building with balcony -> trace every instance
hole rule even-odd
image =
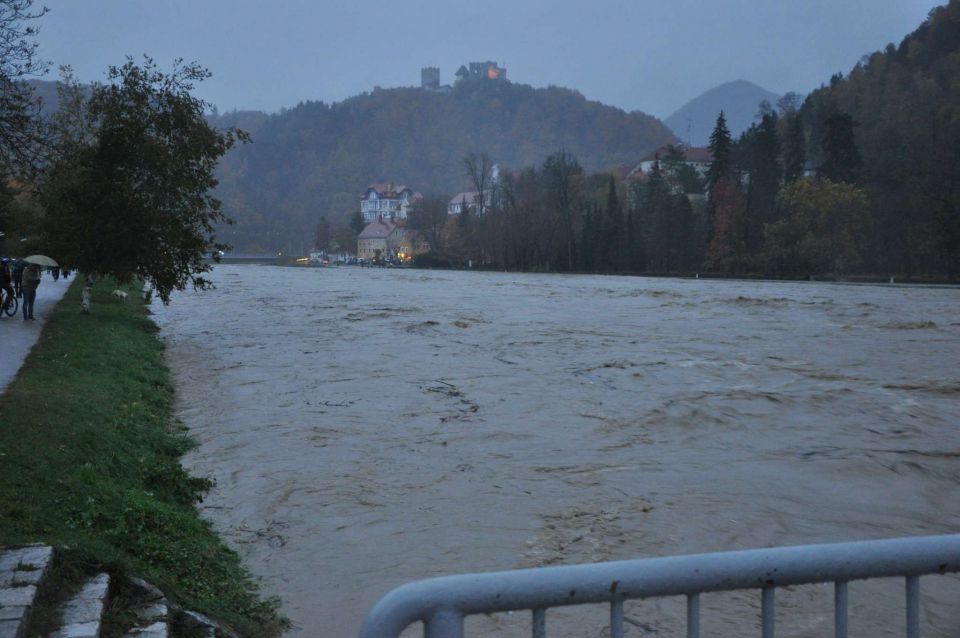
[[[372,223],[380,219],[396,221],[406,219],[410,208],[423,198],[421,194],[402,184],[390,183],[370,184],[361,200],[360,211],[365,222]]]

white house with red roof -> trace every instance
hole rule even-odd
[[[371,223],[376,221],[381,217],[386,220],[401,220],[407,218],[410,208],[423,198],[421,194],[402,184],[389,182],[372,184],[367,188],[360,201],[360,211],[365,222]]]
[[[453,197],[448,203],[448,215],[458,215],[465,210],[470,210],[475,214],[479,214],[479,204],[480,202],[479,193],[475,191],[470,191],[466,192],[462,192]],[[485,196],[486,201],[484,209],[489,208],[492,204],[492,187],[486,191]]]
[[[713,160],[710,150],[705,147],[688,147],[681,145],[673,145],[676,149],[682,151],[685,164],[697,170],[701,177],[705,177]],[[627,178],[637,177],[639,172],[646,174],[651,171],[655,162],[659,159],[661,166],[670,151],[669,144],[657,149],[641,159],[639,163],[628,173]]]

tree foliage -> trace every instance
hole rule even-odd
[[[48,65],[37,57],[37,44],[32,40],[37,32],[33,22],[47,12],[46,8],[33,9],[33,0],[0,0],[0,251],[5,248],[5,236],[23,238],[34,234],[35,220],[31,210],[34,203],[20,193],[39,168],[45,147],[46,133],[42,122],[37,116],[40,105],[25,80],[30,77],[44,73]]]
[[[825,178],[804,178],[793,182],[784,187],[779,196],[779,204],[785,214],[783,219],[770,226],[767,235],[767,257],[777,271],[796,273],[820,273],[843,274],[848,273],[860,265],[870,234],[870,218],[867,212],[868,199],[864,191],[844,182],[834,182]]]
[[[566,253],[566,266],[568,270],[573,270],[575,263],[575,247],[579,218],[576,202],[579,197],[579,191],[583,171],[578,161],[570,154],[565,151],[560,151],[547,157],[542,165],[545,205],[555,212],[561,225],[562,240]]]
[[[446,248],[445,233],[449,220],[446,197],[434,195],[428,195],[416,203],[410,212],[407,223],[408,228],[422,232],[430,247],[435,256],[444,256]]]
[[[32,91],[25,81],[28,77],[43,74],[48,65],[37,57],[37,43],[32,41],[38,30],[32,23],[47,12],[47,8],[33,9],[33,0],[0,0],[0,179],[27,172],[36,167],[44,137],[41,123],[36,116],[40,105],[33,98]]]
[[[63,262],[87,274],[114,277],[123,282],[137,277],[150,282],[166,304],[172,291],[190,284],[200,289],[210,284],[203,276],[211,267],[202,260],[207,252],[228,248],[214,239],[214,225],[227,222],[218,199],[211,194],[217,183],[215,172],[218,159],[245,135],[239,131],[219,131],[210,126],[204,116],[205,103],[190,94],[195,82],[208,78],[208,72],[195,64],[177,63],[169,74],[161,71],[149,57],[139,66],[130,58],[123,66],[110,68],[108,83],[92,87],[90,97],[82,105],[93,132],[89,138],[70,130],[61,131],[61,156],[45,177],[40,196],[47,213],[44,220],[47,245]]]
[[[858,171],[863,163],[856,143],[854,133],[854,127],[860,125],[847,113],[836,113],[825,120],[826,131],[822,141],[823,162],[818,173],[826,179],[850,183],[856,183]]]
[[[748,221],[746,215],[747,210],[739,184],[728,175],[715,183],[712,195],[713,217],[713,231],[707,254],[708,263],[715,269],[729,273],[743,272],[748,263],[747,240]]]

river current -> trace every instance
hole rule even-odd
[[[434,575],[798,544],[959,532],[960,519],[960,289],[942,288],[345,268],[315,269],[220,265],[213,274],[216,290],[175,294],[170,307],[154,305],[178,391],[178,414],[201,445],[184,460],[190,471],[217,481],[200,509],[240,553],[267,593],[281,596],[295,636],[354,636],[372,603],[396,585]],[[850,584],[851,636],[903,636],[903,581],[898,579]],[[832,587],[819,585],[777,591],[778,636],[832,636]],[[704,636],[759,635],[759,591],[703,596],[701,621]],[[923,636],[960,636],[960,579],[952,575],[921,578]],[[684,601],[672,598],[627,603],[627,635],[684,636]],[[548,636],[603,636],[608,612],[602,606],[548,612]],[[518,614],[473,618],[467,624],[481,635],[529,635],[529,616]]]

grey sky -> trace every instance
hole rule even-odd
[[[197,93],[224,111],[235,108],[274,111],[307,99],[337,101],[372,88],[418,85],[421,66],[440,66],[442,83],[452,83],[454,71],[464,62],[490,60],[506,64],[510,80],[538,86],[559,85],[577,89],[590,99],[663,117],[704,91],[728,80],[745,79],[777,93],[812,90],[838,71],[847,72],[863,54],[882,48],[916,28],[936,2],[932,0],[490,0],[486,1],[424,0],[420,2],[285,0],[270,3],[258,0],[36,0],[52,10],[40,23],[41,56],[57,65],[71,64],[81,81],[102,80],[108,65],[122,63],[125,55],[151,54],[165,69],[175,57],[199,61],[215,74]]]

